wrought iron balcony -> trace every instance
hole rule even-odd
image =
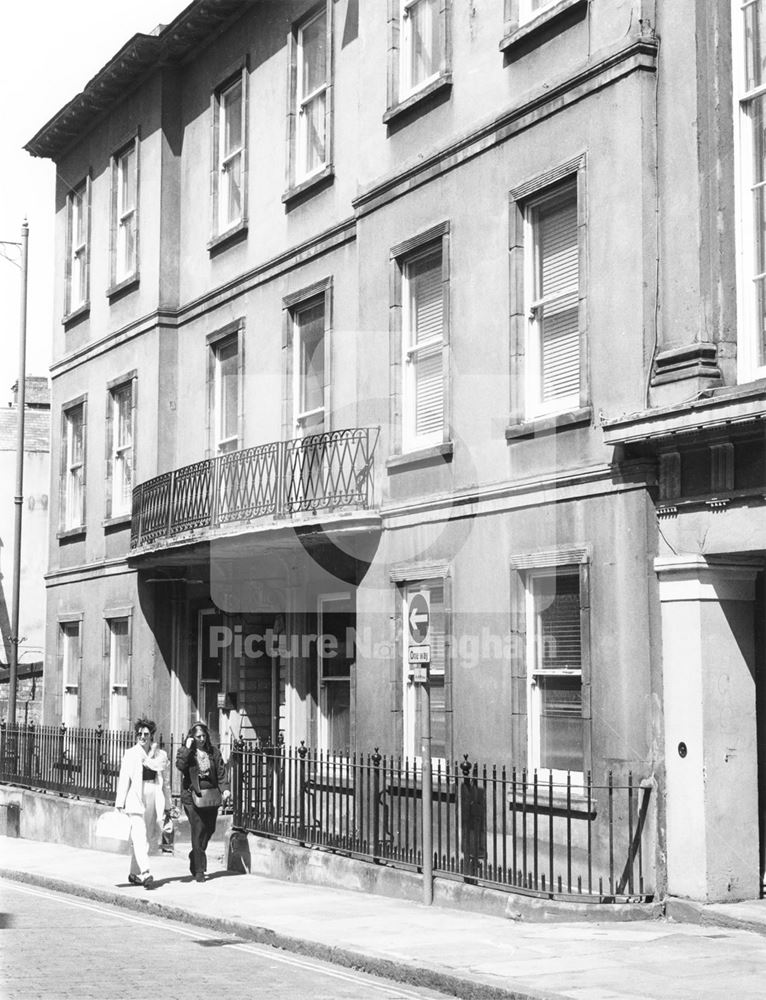
[[[263,517],[286,518],[302,512],[329,511],[345,508],[369,509],[372,503],[374,453],[380,428],[350,428],[257,446],[227,453],[160,475],[137,486],[132,497],[131,549],[150,546],[186,533],[248,522]]]

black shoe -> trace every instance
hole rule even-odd
[[[154,880],[152,874],[147,874],[141,881],[141,883],[145,889],[149,890],[154,887]]]
[[[128,880],[129,884],[136,886],[142,885],[143,883],[142,879],[137,875],[130,873],[128,876]]]
[[[197,872],[194,876],[195,881],[198,882],[205,882],[205,874],[201,872]]]

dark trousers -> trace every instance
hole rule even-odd
[[[192,804],[185,804],[184,809],[189,820],[192,848],[189,854],[191,874],[205,873],[207,865],[206,849],[210,839],[215,831],[218,808],[198,808]]]

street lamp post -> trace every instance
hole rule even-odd
[[[17,682],[18,672],[19,622],[23,489],[26,372],[27,281],[28,277],[28,247],[29,227],[26,218],[22,226],[21,239],[21,280],[18,371],[17,396],[16,482],[14,500],[14,540],[11,629],[10,646],[8,710],[8,721],[13,725],[16,721]]]

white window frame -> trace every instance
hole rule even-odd
[[[450,715],[447,701],[448,663],[450,652],[448,636],[447,580],[440,577],[430,577],[426,579],[402,582],[398,597],[401,602],[402,614],[402,704],[403,754],[419,766],[422,760],[421,747],[416,745],[417,701],[422,698],[421,684],[413,682],[413,667],[409,663],[410,636],[407,618],[410,600],[413,594],[428,590],[430,603],[430,592],[437,587],[442,589],[442,604],[445,627],[443,636],[444,652],[444,663],[442,669],[436,670],[432,664],[429,668],[430,685],[435,677],[439,677],[444,690],[444,701],[446,754],[449,755],[450,733]],[[432,764],[445,766],[447,757],[432,753]],[[428,638],[433,645],[433,630]],[[433,706],[431,702],[431,714],[433,719]]]
[[[80,715],[80,680],[82,632],[82,619],[59,621],[59,641],[61,645],[61,663],[62,707],[61,722],[69,728],[75,728],[79,725]]]
[[[413,81],[411,77],[413,40],[411,27],[413,22],[412,9],[422,4],[432,9],[433,0],[399,0],[400,6],[399,17],[401,42],[399,54],[399,74],[400,86],[399,101],[403,100],[423,89],[440,77],[444,71],[444,61],[445,41],[443,36],[445,29],[444,7],[442,0],[436,0],[434,23],[442,37],[438,49],[438,60],[435,70],[420,80]]]
[[[326,677],[324,671],[324,658],[321,646],[322,638],[325,634],[324,621],[326,607],[333,603],[348,602],[355,608],[352,592],[348,591],[337,591],[319,595],[317,601],[317,629],[318,641],[316,654],[317,664],[317,688],[316,692],[317,716],[317,740],[318,748],[330,753],[337,750],[339,758],[344,757],[343,748],[331,746],[329,742],[329,733],[327,703],[328,685],[346,684],[348,691],[349,715],[349,753],[352,748],[353,740],[353,674],[355,659],[349,666],[349,673],[341,677]]]
[[[554,782],[566,782],[567,770],[543,767],[541,763],[541,739],[540,726],[542,699],[538,676],[580,678],[581,699],[584,693],[583,668],[584,651],[583,646],[581,598],[578,596],[581,656],[579,668],[573,669],[543,669],[540,665],[539,619],[537,601],[539,581],[565,575],[574,577],[578,582],[578,595],[580,594],[580,567],[576,565],[559,565],[527,571],[525,576],[527,689],[527,710],[528,768],[537,770],[538,774],[544,777],[552,775]],[[569,773],[576,783],[582,784],[587,758],[586,735],[586,722],[583,714],[582,769],[572,769]]]
[[[89,183],[86,179],[70,190],[67,196],[67,260],[66,275],[66,302],[65,311],[67,315],[75,312],[88,304],[89,296]]]
[[[82,527],[85,522],[85,499],[86,477],[85,473],[86,451],[86,406],[84,400],[65,408],[63,412],[65,433],[63,437],[62,446],[64,450],[64,491],[63,502],[64,506],[63,527],[65,531]],[[74,455],[74,440],[75,414],[79,414],[81,446],[79,459]],[[79,495],[79,503],[75,495],[76,491]],[[78,483],[77,492],[73,486]]]
[[[540,209],[556,203],[574,199],[575,211],[579,212],[578,189],[576,180],[572,179],[550,191],[529,200],[524,208],[524,312],[527,318],[525,381],[526,416],[531,417],[543,416],[576,409],[580,406],[583,384],[582,355],[582,324],[580,316],[580,302],[582,290],[582,279],[579,214],[578,216],[576,252],[578,256],[577,284],[554,296],[543,296],[538,288],[539,266],[538,214]],[[578,323],[578,349],[577,354],[578,382],[576,391],[546,401],[543,397],[542,376],[542,311],[545,306],[573,294],[577,295]]]
[[[210,344],[213,354],[213,441],[215,454],[220,454],[236,450],[239,443],[240,377],[239,332],[234,332]],[[227,411],[223,377],[221,353],[233,347],[233,356],[236,363],[236,376],[234,383],[237,396],[234,433],[225,434],[226,429],[223,425]]]
[[[755,248],[756,234],[754,196],[755,188],[760,186],[766,196],[766,179],[758,184],[753,181],[753,130],[750,118],[750,109],[761,99],[766,106],[766,72],[761,85],[748,89],[746,80],[747,58],[745,39],[745,12],[755,6],[755,0],[732,0],[732,55],[735,140],[734,144],[735,170],[737,268],[738,331],[737,340],[737,375],[740,383],[766,377],[766,331],[759,334],[756,281],[761,280],[766,298],[766,275],[758,275]],[[762,237],[766,243],[766,228]]]
[[[329,93],[332,63],[329,30],[330,20],[325,4],[297,28],[296,37],[296,77],[295,100],[296,128],[295,184],[309,179],[326,168],[329,162],[330,149],[329,138]],[[325,79],[310,93],[304,94],[303,65],[304,32],[320,18],[324,19],[327,38],[325,53]],[[324,97],[324,108],[323,137],[324,157],[313,169],[306,169],[308,147],[308,125],[310,118],[307,108],[321,97]]]
[[[105,626],[107,635],[109,672],[109,729],[129,729],[131,716],[130,707],[130,685],[132,661],[132,620],[130,615],[116,615],[105,618]],[[125,625],[125,677],[116,679],[115,674],[120,636],[115,631],[115,624]]]
[[[111,475],[110,492],[110,517],[117,517],[130,513],[132,508],[132,491],[135,471],[134,454],[136,411],[135,406],[135,379],[130,379],[110,388],[108,404],[111,408],[109,454]],[[121,398],[128,398],[130,407],[130,419],[128,425],[128,440],[120,440],[120,402]],[[125,487],[126,477],[130,485],[126,494]],[[129,468],[129,477],[124,473]]]
[[[241,73],[219,88],[214,95],[214,149],[215,153],[214,172],[214,232],[216,236],[222,235],[243,225],[246,217],[247,165],[246,161],[247,143],[247,105],[246,70],[243,69]],[[227,119],[227,99],[231,97],[236,90],[239,94],[241,123],[239,141],[226,153],[225,142]],[[233,165],[238,162],[240,170],[240,212],[229,217],[228,210],[230,180]]]
[[[293,338],[293,389],[294,431],[296,436],[300,437],[307,434],[324,432],[326,420],[327,352],[326,338],[327,334],[326,295],[302,302],[292,310]],[[321,304],[323,324],[321,347],[323,364],[322,405],[308,410],[302,408],[305,384],[305,374],[301,363],[304,340],[304,330],[301,323],[301,315]],[[321,416],[321,427],[315,420]]]
[[[136,276],[138,269],[138,160],[139,150],[138,139],[134,140],[113,157],[112,174],[113,178],[112,221],[113,244],[112,263],[112,284],[120,284]],[[132,230],[133,242],[132,255],[127,256],[128,234]],[[133,194],[132,200],[127,198],[124,193],[132,188]],[[126,176],[129,170],[131,176]]]
[[[446,386],[444,300],[446,293],[444,278],[444,246],[439,242],[423,248],[402,261],[402,432],[403,451],[412,451],[442,443],[444,439],[444,417],[447,403]],[[410,273],[413,265],[438,254],[439,264],[442,273],[442,320],[440,334],[416,344],[413,318],[415,310]],[[417,362],[420,357],[440,354],[442,373],[442,419],[439,427],[431,432],[418,434],[416,429],[417,411]]]

